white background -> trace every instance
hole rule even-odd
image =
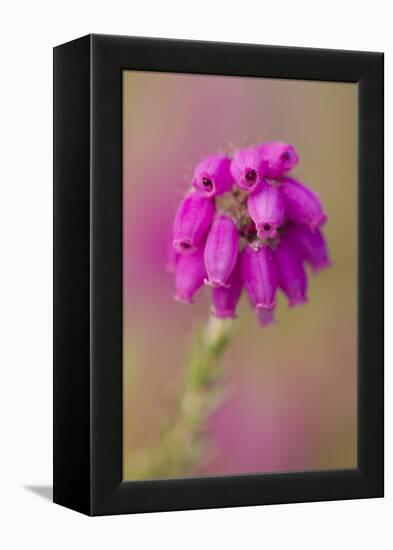
[[[392,89],[392,32],[388,1],[330,0],[326,2],[295,0],[219,2],[215,0],[105,1],[68,0],[64,2],[35,0],[2,4],[0,23],[0,134],[1,138],[0,187],[0,319],[1,323],[0,436],[0,546],[5,549],[22,548],[141,548],[300,548],[304,549],[392,548],[392,438],[388,432],[391,425],[393,395],[390,372],[392,348],[388,341],[386,358],[387,470],[386,499],[339,502],[98,518],[91,519],[55,505],[27,487],[51,485],[52,365],[52,50],[53,46],[91,32],[301,46],[384,51],[388,100]],[[388,215],[386,243],[392,238],[391,203],[391,163],[387,157],[386,192]],[[387,340],[391,339],[392,294],[389,283],[386,288]],[[391,153],[392,109],[387,105],[387,131],[386,156]],[[387,281],[392,279],[392,248],[387,246]]]

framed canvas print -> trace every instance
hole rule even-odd
[[[375,53],[90,35],[54,48],[54,502],[90,515],[96,515],[374,497],[383,496],[383,54]]]

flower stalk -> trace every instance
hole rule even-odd
[[[206,327],[196,330],[192,343],[183,379],[178,391],[175,410],[169,419],[161,427],[160,441],[158,447],[144,451],[137,457],[133,457],[132,464],[128,465],[128,477],[132,479],[156,479],[172,477],[177,477],[188,474],[200,461],[206,445],[205,434],[206,421],[214,408],[225,386],[225,378],[220,361],[231,339],[233,332],[233,324],[231,319],[221,319],[211,316],[208,320]]]

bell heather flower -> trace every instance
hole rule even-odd
[[[263,240],[268,238],[273,239],[278,235],[277,230],[284,222],[285,215],[284,202],[280,191],[277,186],[266,184],[262,184],[257,190],[250,194],[247,201],[247,205],[249,214],[256,226],[258,237]]]
[[[180,256],[177,263],[175,272],[176,286],[176,293],[175,298],[177,301],[189,304],[193,302],[193,298],[198,289],[203,285],[206,273],[203,256],[203,247],[200,247],[196,252],[189,254]]]
[[[289,171],[297,165],[298,161],[298,154],[293,146],[282,142],[269,142],[259,146],[258,149],[263,159],[267,162],[266,173],[266,177],[270,179],[276,179]]]
[[[307,287],[307,277],[303,265],[302,257],[300,251],[290,240],[284,237],[281,240],[275,252],[275,258],[278,270],[278,275],[279,285],[281,289],[288,298],[290,307],[306,303],[308,299],[306,295]]]
[[[254,307],[256,312],[260,310],[272,310],[275,306],[275,297],[278,284],[277,275],[277,270],[272,250],[267,244],[257,249],[248,244],[241,255],[241,275],[243,284],[247,291],[251,302]]]
[[[173,246],[176,251],[181,254],[186,254],[195,252],[199,243],[206,233],[212,221],[215,209],[214,204],[211,200],[201,196],[196,192],[192,192],[185,197],[178,208],[175,219],[173,230]]]
[[[194,174],[193,186],[202,196],[210,198],[224,193],[230,191],[233,183],[233,178],[230,171],[231,162],[229,158],[223,155],[214,154],[207,157],[198,164],[195,169]]]
[[[286,234],[288,238],[293,240],[294,246],[297,246],[305,261],[311,265],[312,269],[315,273],[321,270],[331,266],[331,263],[326,241],[320,229],[313,231],[311,231],[306,225],[290,223],[287,228]]]
[[[228,280],[228,284],[225,286],[217,287],[212,289],[212,313],[218,318],[236,318],[236,307],[241,295],[242,287],[242,282],[240,272],[240,263],[238,260]]]
[[[290,220],[308,225],[312,231],[325,223],[327,221],[327,217],[323,210],[322,205],[317,195],[301,183],[291,178],[283,178],[281,189],[284,199],[285,208],[286,214]]]
[[[256,189],[262,182],[266,171],[267,163],[263,158],[257,148],[245,148],[237,150],[233,158],[231,166],[231,173],[237,185],[242,189],[250,192]]]
[[[176,287],[176,300],[191,304],[194,296],[204,282],[211,287],[212,313],[219,318],[232,318],[236,316],[236,308],[244,286],[247,292],[259,324],[265,326],[274,324],[276,291],[280,289],[288,298],[290,307],[307,302],[307,277],[304,267],[305,262],[310,264],[314,272],[331,265],[326,242],[320,227],[327,219],[320,200],[314,192],[286,174],[298,163],[298,154],[292,145],[280,142],[270,142],[254,147],[236,151],[232,161],[223,155],[210,155],[197,165],[194,172],[193,190],[184,198],[177,211],[173,229],[172,248],[169,253],[169,267],[175,271]]]
[[[204,254],[205,265],[208,277],[206,282],[214,287],[218,287],[225,286],[228,279],[237,261],[239,245],[239,232],[233,219],[226,215],[217,215],[214,220],[207,238]]]

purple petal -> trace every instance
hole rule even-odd
[[[262,308],[267,309],[272,309],[275,305],[275,297],[278,283],[276,267],[272,251],[268,246],[263,246],[257,250],[248,245],[243,252],[241,256],[241,273],[243,284],[249,295],[251,302],[257,311]]]
[[[236,309],[242,290],[242,282],[240,272],[240,263],[238,260],[228,280],[228,286],[223,286],[212,289],[212,313],[219,318],[236,318]]]
[[[173,231],[173,246],[178,253],[183,254],[187,254],[195,252],[200,242],[209,229],[214,215],[215,207],[211,200],[201,196],[196,192],[191,192],[181,203],[176,214]]]
[[[214,287],[224,286],[234,267],[238,256],[239,240],[239,234],[235,222],[228,215],[219,215],[214,220],[207,238],[204,255],[205,265],[208,277],[206,282]]]
[[[193,186],[198,192],[198,193],[207,198],[219,195],[231,190],[233,182],[233,178],[230,171],[231,162],[229,158],[223,155],[216,155],[218,154],[208,156],[196,166],[194,173]]]
[[[275,257],[278,273],[279,286],[288,298],[290,307],[306,303],[308,299],[306,295],[307,287],[307,277],[303,265],[303,260],[298,248],[292,244],[290,239],[282,238],[275,252]]]
[[[257,149],[253,148],[246,148],[237,150],[232,161],[231,170],[234,180],[239,187],[250,192],[256,189],[259,185],[263,183],[263,178],[265,174],[267,163]]]
[[[269,142],[261,145],[258,148],[264,160],[267,161],[266,177],[274,179],[281,176],[296,166],[298,162],[299,158],[295,148],[289,144],[281,142]]]
[[[193,302],[193,298],[198,289],[203,285],[206,273],[203,256],[203,246],[194,253],[180,256],[177,263],[175,275],[176,279],[176,293],[175,298],[177,301],[189,304]]]
[[[283,195],[286,213],[289,219],[295,222],[304,224],[309,226],[313,231],[327,221],[327,217],[323,210],[322,205],[317,195],[303,184],[291,178],[283,178],[280,188]]]
[[[285,215],[284,202],[282,195],[278,187],[270,185],[263,185],[249,195],[247,205],[249,214],[256,226],[258,235],[260,239],[275,238],[277,235],[277,229],[283,224]]]

